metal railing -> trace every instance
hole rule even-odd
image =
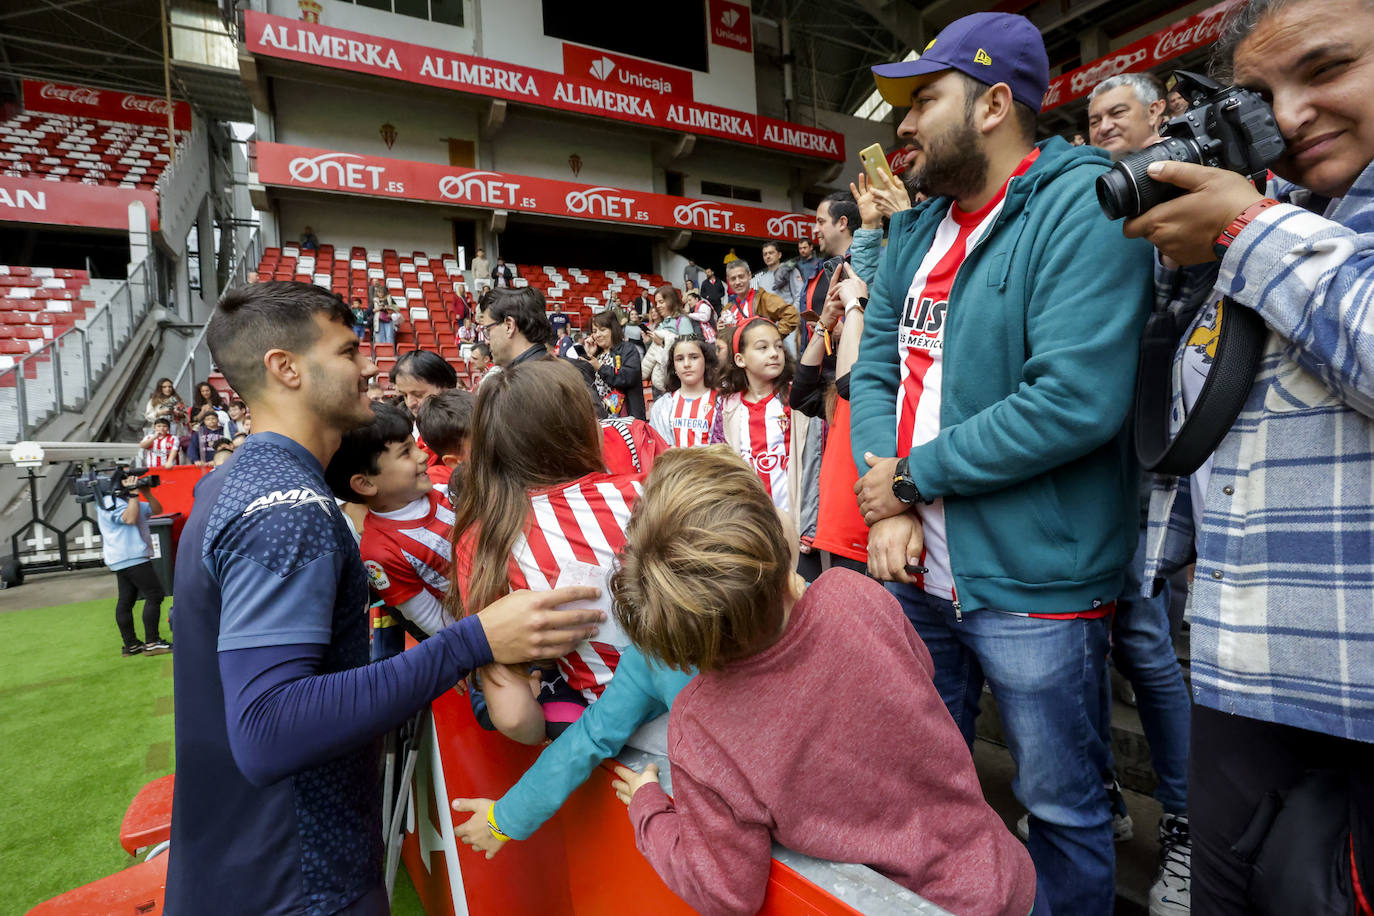
[[[128,278],[120,284],[108,302],[84,316],[78,323],[29,354],[16,356],[14,366],[0,371],[0,441],[15,441],[29,437],[60,410],[81,410],[118,360],[131,337],[153,305],[155,279],[152,275],[152,259],[147,259],[133,268]]]
[[[205,342],[208,321],[197,333],[179,369],[173,378],[175,388],[179,391],[193,389],[195,385],[207,378],[214,365],[213,359]],[[260,231],[255,228],[235,257],[234,265],[226,284],[226,289],[246,283],[249,270],[255,270],[261,260],[263,248]]]

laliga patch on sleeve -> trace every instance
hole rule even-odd
[[[391,584],[387,575],[381,564],[373,560],[366,560],[364,564],[371,586],[378,591],[383,591],[389,588]]]

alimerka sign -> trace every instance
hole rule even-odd
[[[795,241],[810,236],[814,217],[733,204],[503,173],[261,142],[257,144],[258,177],[262,184],[491,209],[499,209],[662,228],[685,229],[736,237]]]
[[[835,161],[844,161],[844,138],[838,133],[696,102],[684,95],[662,93],[662,74],[657,88],[641,86],[656,79],[638,71],[638,79],[616,80],[610,66],[620,66],[615,59],[604,55],[587,64],[589,72],[585,77],[557,73],[432,48],[246,10],[245,33],[248,49],[255,54],[395,79],[575,113],[686,132]],[[599,78],[593,65],[608,76]]]
[[[166,127],[168,108],[166,99],[117,91],[34,80],[24,80],[22,88],[24,109],[30,112],[39,112],[158,127]],[[173,102],[174,122],[177,130],[190,130],[192,125],[190,107],[184,102]]]
[[[1045,95],[1042,110],[1049,110],[1086,95],[1101,81],[1121,73],[1151,70],[1168,61],[1213,42],[1219,37],[1221,24],[1225,15],[1240,0],[1223,0],[1209,8],[1121,48],[1097,60],[1052,79]]]
[[[15,222],[123,230],[129,231],[128,205],[137,199],[145,204],[153,230],[158,228],[158,199],[155,193],[147,190],[110,187],[63,181],[48,181],[41,178],[8,176],[0,175],[0,222]]]

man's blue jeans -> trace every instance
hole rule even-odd
[[[1159,594],[1149,599],[1141,597],[1141,575],[1144,567],[1145,537],[1142,531],[1136,554],[1126,572],[1126,583],[1118,602],[1112,628],[1112,658],[1117,668],[1134,688],[1142,729],[1149,746],[1152,765],[1158,779],[1155,796],[1166,813],[1180,815],[1187,814],[1187,778],[1191,703],[1171,635],[1169,612],[1170,592],[1167,581]]]
[[[1012,791],[1030,813],[1029,850],[1052,912],[1082,916],[1111,916],[1115,898],[1112,818],[1101,775],[1109,769],[1109,755],[1101,730],[1108,644],[1107,619],[1036,619],[984,609],[964,612],[958,621],[951,603],[912,586],[888,583],[931,654],[935,668],[935,686],[971,748],[984,681],[991,685],[1017,772]]]

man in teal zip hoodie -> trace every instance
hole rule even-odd
[[[1103,735],[1108,620],[1137,531],[1136,472],[1123,428],[1131,401],[1137,344],[1152,292],[1151,248],[1121,238],[1097,206],[1093,182],[1112,164],[1104,152],[1054,139],[1034,145],[1035,118],[1048,83],[1048,62],[1041,37],[1029,20],[1009,14],[981,13],[961,18],[941,32],[919,59],[874,67],[879,89],[890,104],[912,108],[898,130],[912,152],[912,176],[931,200],[895,216],[867,310],[860,354],[851,377],[852,445],[862,478],[855,489],[870,532],[870,565],[892,570],[892,589],[935,660],[937,687],[970,745],[983,684],[991,683],[1018,771],[1012,788],[1030,813],[1030,851],[1053,912],[1087,916],[1112,913],[1114,901],[1112,817],[1101,781],[1109,762]]]

